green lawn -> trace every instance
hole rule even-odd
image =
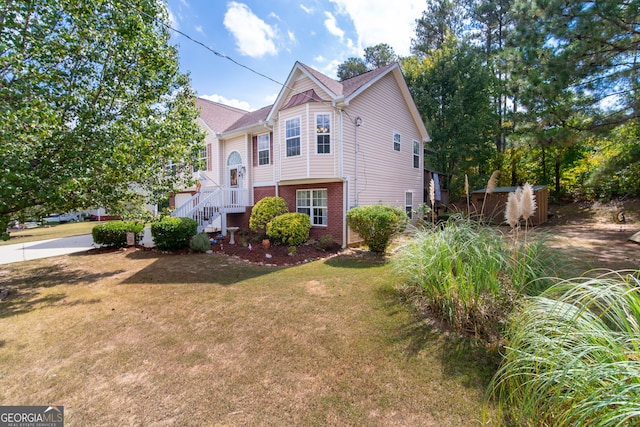
[[[90,234],[93,227],[100,222],[91,221],[93,222],[77,222],[45,226],[36,228],[22,230],[17,232],[11,232],[9,241],[4,241],[0,240],[0,245],[4,245],[29,242],[64,237],[86,234]]]
[[[0,305],[0,402],[16,405],[64,405],[66,426],[104,425],[399,426],[469,426],[481,423],[483,395],[495,369],[494,359],[465,340],[446,333],[412,313],[394,291],[395,279],[386,262],[377,257],[357,252],[290,268],[259,267],[219,255],[169,255],[137,249],[99,254],[80,254],[8,265],[1,272],[3,286],[18,290]]]

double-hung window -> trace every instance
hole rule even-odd
[[[317,154],[331,154],[330,133],[330,114],[316,114],[316,125],[317,145],[316,150]]]
[[[413,204],[413,192],[409,191],[405,192],[405,211],[409,218],[412,218]]]
[[[400,151],[400,147],[401,137],[399,133],[398,132],[394,132],[393,137],[393,149],[396,151]]]
[[[419,142],[414,140],[413,143],[413,167],[416,168],[420,168],[420,144]]]
[[[206,171],[207,167],[207,159],[208,161],[207,153],[207,149],[205,148],[197,151],[196,156],[194,156],[193,171],[194,172],[202,171]]]
[[[257,140],[258,162],[258,166],[265,165],[270,165],[270,136],[267,132],[266,134],[258,135]]]
[[[327,191],[326,189],[315,189],[313,190],[297,190],[296,195],[296,212],[300,213],[304,213],[310,216],[312,226],[327,226],[328,222],[327,215],[328,210]]]
[[[287,120],[285,125],[286,129],[286,157],[299,156],[301,153],[301,136],[300,118],[299,117]]]

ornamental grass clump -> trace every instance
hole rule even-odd
[[[551,274],[552,264],[548,261],[553,259],[550,248],[542,243],[534,243],[529,251],[522,251],[523,255],[515,265],[512,261],[510,245],[499,231],[460,216],[456,216],[447,221],[442,228],[419,230],[408,243],[398,249],[392,261],[394,270],[408,291],[426,304],[431,312],[445,321],[457,330],[473,334],[477,337],[491,342],[500,340],[506,318],[521,295],[538,291],[546,285],[543,280],[536,281],[536,287],[529,285],[532,280]]]
[[[640,421],[640,289],[639,272],[609,272],[595,278],[579,278],[559,281],[539,296],[529,298],[510,319],[504,361],[491,383],[488,396],[496,400],[503,417],[500,421],[508,425],[599,426],[616,426],[637,425]]]

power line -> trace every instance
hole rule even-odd
[[[252,68],[239,62],[225,54],[221,53],[210,47],[204,43],[192,37],[186,33],[173,27],[162,20],[158,19],[158,17],[149,15],[148,13],[143,10],[138,9],[133,5],[129,3],[129,5],[136,9],[138,12],[152,19],[168,29],[187,38],[190,41],[203,47],[217,56],[226,59],[239,66],[257,75],[267,79],[283,87],[286,85]]]

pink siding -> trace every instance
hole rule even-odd
[[[347,110],[352,119],[359,116],[362,121],[358,131],[358,205],[383,204],[404,207],[405,191],[413,191],[413,208],[416,209],[423,199],[422,188],[422,168],[413,168],[413,140],[421,141],[419,129],[415,124],[394,77],[390,73],[376,84],[377,90],[368,90],[356,97]],[[350,204],[355,203],[355,180],[356,176],[355,145],[355,126],[347,116],[344,121],[345,149],[345,175],[351,176]],[[401,134],[401,148],[399,152],[393,149],[393,134],[395,130]],[[420,165],[422,165],[422,145],[420,141]]]

